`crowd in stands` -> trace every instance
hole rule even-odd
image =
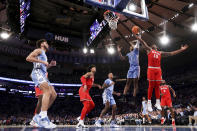
[[[28,125],[32,118],[34,113],[34,109],[36,105],[37,99],[28,97],[21,94],[9,94],[9,92],[0,92],[0,100],[1,98],[0,107],[0,125]],[[74,125],[78,122],[76,118],[80,115],[82,105],[79,101],[78,97],[71,96],[67,96],[63,98],[58,97],[54,104],[49,111],[49,116],[52,121],[57,124],[70,125]],[[186,87],[176,89],[177,98],[173,98],[173,103],[176,121],[176,125],[188,125],[188,119],[189,115],[193,115],[193,111],[189,106],[189,103],[197,107],[196,103],[197,99],[197,94],[196,96],[197,89],[195,88],[197,85],[193,85],[193,87],[187,88],[189,90],[185,91]],[[141,99],[142,95],[140,93],[137,100],[136,105],[129,105],[125,106],[125,103],[120,102],[118,97],[114,97],[117,101],[118,110],[117,111],[117,115],[116,119],[118,124],[125,125],[138,125],[142,124],[142,118],[140,110],[141,110]],[[92,92],[93,99],[96,105],[95,109],[89,114],[86,120],[86,124],[92,125],[98,117],[103,107],[101,95],[96,95]],[[152,124],[160,124],[161,115],[160,111],[155,111],[149,114],[152,120]],[[108,124],[111,118],[111,114],[109,111],[108,114],[104,117],[103,122],[104,124]],[[166,117],[167,119],[166,124],[170,124],[171,117],[170,112],[167,108],[166,110]]]
[[[167,83],[170,83],[176,92],[176,98],[173,98],[173,103],[176,120],[177,125],[188,125],[188,116],[193,114],[193,110],[187,105],[192,104],[197,107],[196,103],[197,101],[197,83],[196,79],[197,75],[197,71],[192,68],[185,68],[187,69],[181,68],[173,72],[172,70],[169,71],[163,70],[163,75],[166,79]],[[33,90],[35,89],[32,87],[24,87],[24,85],[20,87],[10,82],[6,87],[7,91],[0,91],[0,125],[28,125],[32,118],[34,113],[34,109],[36,105],[37,99],[34,97],[30,97],[21,93],[10,93],[8,89]],[[72,125],[78,124],[76,119],[80,114],[81,108],[82,110],[82,105],[79,100],[79,97],[76,97],[79,87],[71,87],[74,94],[73,96],[69,96],[61,97],[58,96],[54,104],[50,109],[48,114],[52,122],[57,124]],[[139,92],[137,96],[137,101],[135,105],[127,105],[119,101],[119,97],[115,97],[117,104],[117,115],[116,119],[118,124],[126,125],[129,124],[135,124],[139,125],[142,124],[141,107],[141,98],[147,95],[147,90],[148,84],[146,80],[146,69],[142,67],[141,77],[139,83]],[[2,77],[15,78],[24,80],[31,80],[29,76],[31,72],[32,65],[28,67],[28,65],[23,63],[25,59],[21,62],[20,60],[17,64],[17,61],[9,60],[2,61],[0,65],[0,76]],[[59,64],[54,71],[49,70],[49,78],[51,82],[62,83],[71,83],[76,84],[80,83],[80,76],[85,72],[84,68],[80,72],[80,66],[78,70],[71,69],[73,70],[67,74],[65,73],[68,69],[61,64],[57,63]],[[110,71],[114,73],[117,78],[125,78],[127,73],[127,65],[118,63],[114,64],[99,64],[97,70],[95,78],[96,83],[102,84],[107,77],[107,73]],[[103,107],[102,99],[101,97],[102,91],[98,91],[98,89],[92,88],[90,93],[96,105],[95,109],[87,116],[86,124],[93,124],[99,115]],[[155,111],[150,114],[153,124],[160,124],[161,115],[159,111]],[[121,82],[115,84],[115,90],[119,92],[123,92],[125,82]],[[104,124],[108,124],[111,118],[111,114],[110,112],[104,117],[103,122]],[[55,87],[58,93],[67,91],[71,89],[67,87]],[[166,110],[166,115],[167,119],[166,124],[170,124],[171,116],[169,110]],[[17,51],[7,49],[3,50],[6,48],[1,48],[0,47],[1,51]],[[86,64],[82,66],[87,67]],[[155,100],[154,96],[152,99]],[[194,65],[195,69],[197,67]],[[10,61],[7,63],[5,62]]]

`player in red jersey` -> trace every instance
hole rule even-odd
[[[163,125],[165,121],[165,117],[164,119],[165,114],[164,110],[165,106],[169,108],[171,112],[172,120],[172,125],[175,126],[175,121],[174,112],[172,107],[172,103],[170,91],[171,90],[173,94],[173,97],[176,97],[175,91],[171,88],[171,86],[166,84],[165,80],[164,79],[161,83],[160,89],[161,95],[161,105],[162,109],[161,113],[162,117],[161,120],[161,124]]]
[[[95,105],[89,93],[89,90],[93,87],[91,86],[99,87],[97,88],[102,89],[101,85],[95,84],[94,83],[94,76],[96,72],[96,66],[94,65],[92,65],[88,67],[88,71],[85,75],[84,74],[81,78],[82,85],[79,90],[80,101],[84,104],[82,105],[84,105],[82,110],[81,113],[80,119],[78,124],[77,124],[76,128],[86,128],[86,126],[84,124],[84,119],[87,114],[95,107]]]
[[[147,78],[149,82],[148,95],[148,111],[151,112],[153,111],[152,106],[151,100],[153,89],[154,87],[155,89],[156,102],[155,107],[159,110],[161,110],[160,101],[160,92],[159,87],[162,80],[161,60],[162,57],[166,57],[171,56],[178,54],[182,52],[188,48],[188,45],[181,46],[181,48],[175,51],[170,52],[158,51],[157,47],[154,43],[151,47],[147,45],[147,43],[136,35],[134,33],[134,36],[144,45],[146,52],[147,50],[148,60],[148,65]]]
[[[39,87],[35,86],[34,89],[35,87],[35,95],[38,100],[35,110],[34,115],[35,116],[39,114],[41,110],[41,106],[43,94],[43,92]],[[32,118],[32,122],[31,120],[30,125],[34,126],[35,127],[39,127],[39,125],[35,122],[34,121]]]

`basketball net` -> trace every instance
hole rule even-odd
[[[116,30],[117,28],[117,23],[119,19],[119,18],[118,14],[115,13],[108,10],[108,12],[107,10],[104,14],[104,19],[107,21],[109,26],[112,30]]]

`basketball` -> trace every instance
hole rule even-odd
[[[140,30],[141,29],[137,26],[133,26],[132,29],[133,34],[138,34]]]

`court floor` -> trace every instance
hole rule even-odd
[[[111,128],[107,126],[101,127],[103,128],[98,128],[94,126],[90,126],[89,128],[85,129],[76,129],[75,126],[59,126],[55,129],[51,129],[35,128],[28,126],[0,126],[0,131],[46,131],[44,130],[49,131],[53,130],[56,131],[197,131],[197,127],[181,126],[172,127],[170,126],[122,126],[119,128]]]

